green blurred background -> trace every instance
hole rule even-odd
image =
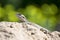
[[[57,26],[60,22],[60,0],[0,0],[0,23],[2,21],[7,22],[5,21],[12,22],[18,22],[19,20],[16,16],[16,12],[19,12],[25,15],[29,21],[30,21],[42,26],[43,27],[44,27],[52,31],[56,30]],[[60,29],[60,28],[59,27],[59,29]]]

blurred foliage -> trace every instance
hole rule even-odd
[[[57,5],[51,4],[52,5],[45,4],[44,5],[43,4],[41,8],[43,13],[44,14],[48,16],[55,15],[57,13],[58,9],[56,6]]]
[[[16,12],[18,11],[26,16],[29,21],[36,23],[42,26],[43,27],[44,27],[50,30],[54,30],[57,22],[57,21],[56,17],[59,15],[55,15],[58,13],[58,9],[56,5],[54,4],[49,4],[51,5],[45,4],[44,4],[39,7],[38,7],[34,5],[28,5],[24,8],[20,8],[17,10],[15,10],[14,6],[9,4],[4,7],[1,7],[1,4],[0,7],[0,21],[7,21],[16,22],[20,20],[16,17]]]

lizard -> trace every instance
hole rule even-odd
[[[28,21],[24,15],[18,12],[17,13],[16,15],[22,23],[28,24],[34,26],[39,29],[41,30],[39,31],[42,31],[46,33],[50,32],[50,31],[40,26],[39,25]]]

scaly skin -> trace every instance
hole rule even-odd
[[[34,26],[39,29],[41,30],[39,31],[42,31],[46,33],[50,32],[50,31],[34,23],[29,22],[24,15],[17,12],[16,16],[17,16],[22,23],[27,24]]]

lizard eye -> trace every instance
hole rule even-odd
[[[24,18],[24,17],[23,16],[23,18]]]

